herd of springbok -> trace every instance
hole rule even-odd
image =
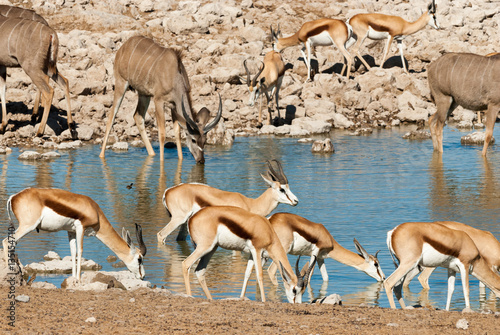
[[[328,257],[364,272],[384,285],[391,307],[395,308],[393,289],[400,304],[404,308],[402,288],[421,271],[419,279],[425,289],[429,289],[428,278],[434,268],[440,266],[448,269],[448,293],[446,307],[449,311],[456,273],[461,275],[466,307],[470,310],[469,295],[469,272],[500,297],[500,243],[492,234],[458,222],[406,222],[387,233],[387,244],[397,269],[386,279],[376,255],[370,255],[355,238],[357,253],[340,246],[324,226],[294,214],[277,213],[266,218],[280,203],[297,206],[298,200],[291,190],[281,164],[276,160],[267,161],[267,170],[261,176],[269,188],[254,200],[239,193],[221,190],[202,184],[180,184],[165,190],[162,200],[171,221],[157,233],[158,243],[163,244],[174,229],[181,228],[177,240],[184,240],[188,232],[196,250],[181,263],[187,294],[191,295],[189,270],[197,262],[195,273],[207,298],[212,299],[205,280],[206,266],[218,247],[249,254],[241,294],[244,298],[249,278],[254,267],[262,299],[264,302],[263,267],[270,257],[272,262],[268,269],[271,282],[277,286],[276,271],[280,272],[288,301],[299,304],[317,263],[324,282],[329,279],[324,260]],[[187,145],[197,163],[204,163],[204,148],[207,133],[217,125],[223,113],[220,94],[217,116],[210,121],[210,111],[204,107],[197,112],[192,109],[190,82],[179,51],[161,46],[145,36],[135,36],[126,41],[117,52],[114,64],[115,90],[100,156],[104,158],[107,141],[116,115],[128,87],[139,93],[134,119],[149,155],[155,155],[145,129],[144,118],[152,97],[155,107],[160,147],[160,159],[164,160],[165,108],[170,110],[175,131],[178,159],[182,160],[180,128],[184,130]],[[341,74],[349,78],[355,55],[370,69],[359,50],[365,39],[386,40],[381,66],[385,63],[393,38],[397,41],[404,71],[408,72],[403,54],[403,38],[428,26],[438,29],[435,0],[431,1],[426,12],[415,22],[409,22],[399,17],[376,13],[358,14],[348,20],[320,19],[304,23],[296,33],[284,38],[279,28],[270,30],[274,49],[266,54],[257,73],[251,76],[246,59],[243,63],[252,106],[260,96],[259,119],[261,123],[262,95],[266,96],[269,113],[268,124],[272,121],[270,103],[274,96],[279,117],[279,92],[286,68],[280,52],[287,47],[299,45],[307,67],[307,80],[311,80],[311,49],[315,46],[335,45],[345,59]],[[73,267],[72,275],[80,280],[84,235],[94,235],[113,251],[139,279],[145,276],[143,260],[147,250],[142,237],[142,227],[136,224],[137,248],[133,243],[128,231],[124,229],[121,237],[115,230],[97,203],[88,197],[63,190],[28,188],[10,197],[7,202],[10,224],[14,215],[18,222],[16,233],[3,240],[5,262],[15,259],[13,250],[17,241],[31,231],[68,231]],[[76,126],[72,120],[68,80],[57,70],[58,36],[43,18],[31,10],[8,6],[0,6],[0,61],[2,112],[0,131],[5,131],[8,124],[5,99],[7,67],[22,67],[39,90],[33,109],[32,121],[36,121],[40,100],[44,111],[36,135],[43,136],[54,92],[49,83],[50,77],[65,90],[68,107],[67,126],[75,136]],[[483,56],[464,53],[449,53],[432,62],[428,69],[428,82],[437,111],[429,120],[434,149],[442,153],[442,131],[449,114],[459,105],[475,111],[486,111],[486,137],[482,155],[486,153],[500,105],[500,54]],[[299,255],[294,271],[286,254]],[[299,272],[300,256],[309,256],[309,260]]]

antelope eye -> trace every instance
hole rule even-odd
[[[143,259],[141,256],[139,259],[138,257],[138,262],[139,264],[143,264]]]
[[[194,139],[192,139],[192,143],[195,144],[196,144],[196,140]]]
[[[285,189],[281,188],[280,187],[280,192],[285,193],[286,193]]]

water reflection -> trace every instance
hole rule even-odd
[[[384,288],[382,282],[376,282],[367,286],[363,289],[355,293],[346,294],[342,296],[343,303],[347,305],[359,305],[363,304],[373,306],[379,306],[381,298],[386,299],[385,295],[381,294]]]
[[[9,196],[31,186],[63,188],[93,197],[118,232],[123,226],[131,230],[134,222],[142,223],[145,242],[149,248],[145,263],[147,280],[177,292],[185,292],[181,263],[194,250],[190,241],[179,243],[169,238],[166,245],[157,245],[156,233],[166,225],[168,218],[162,200],[164,190],[181,182],[202,182],[221,189],[239,192],[253,199],[263,193],[266,187],[260,176],[267,159],[275,158],[281,161],[291,189],[300,201],[297,207],[279,205],[276,211],[287,211],[324,224],[340,245],[350,246],[355,236],[368,251],[382,250],[378,257],[387,276],[394,268],[386,246],[386,232],[404,221],[452,220],[463,222],[491,232],[500,238],[500,206],[497,176],[500,172],[500,150],[493,145],[486,160],[481,157],[481,148],[459,146],[461,133],[445,127],[445,154],[433,154],[431,141],[407,141],[401,139],[404,129],[375,132],[370,136],[353,138],[341,130],[331,134],[337,153],[329,156],[311,154],[309,145],[297,143],[297,139],[268,137],[238,138],[230,149],[211,145],[206,148],[206,165],[196,165],[186,148],[183,165],[179,166],[176,154],[160,163],[158,158],[145,155],[142,148],[132,148],[126,153],[109,152],[105,160],[98,159],[99,146],[86,146],[73,151],[61,151],[62,156],[55,160],[26,163],[18,160],[19,150],[15,148],[13,154],[0,156],[2,167],[0,174],[0,221],[8,222],[5,204]],[[334,293],[340,294],[345,304],[367,304],[388,307],[387,299],[379,284],[365,274],[331,260],[326,260],[331,282],[324,284],[319,272],[313,275],[309,300]],[[207,283],[215,298],[239,297],[246,267],[246,255],[219,249],[214,255],[207,269]],[[63,256],[70,255],[66,233],[46,234],[30,234],[21,240],[18,250],[23,264],[41,260],[46,251],[53,250]],[[446,273],[438,269],[430,278],[430,296],[426,298],[417,281],[410,286],[416,293],[409,292],[404,297],[408,304],[421,304],[444,308],[447,290]],[[109,271],[114,270],[105,258],[113,253],[96,239],[88,237],[84,243],[84,257],[93,259]],[[478,283],[474,277],[471,281],[471,303],[474,310],[483,306],[499,311],[500,301],[491,298],[490,292],[478,297]],[[264,272],[265,297],[270,301],[286,301],[281,277],[276,288]],[[261,300],[253,272],[246,296],[253,300]],[[452,303],[452,309],[460,310],[464,307],[459,280]],[[194,296],[205,297],[193,274],[190,278]],[[59,285],[65,276],[56,276],[45,279]],[[3,224],[2,235],[7,236],[7,225]],[[293,255],[289,262],[294,264],[296,259]]]

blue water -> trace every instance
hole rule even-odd
[[[499,198],[500,148],[494,145],[490,147],[487,160],[482,159],[480,146],[462,146],[459,139],[466,133],[445,126],[443,159],[433,154],[431,141],[409,141],[401,138],[406,129],[376,131],[368,136],[354,137],[343,131],[336,131],[329,134],[337,151],[331,155],[312,154],[310,144],[300,144],[294,138],[262,137],[237,138],[231,147],[210,146],[206,148],[206,166],[196,165],[188,150],[184,147],[184,164],[178,169],[176,149],[167,149],[164,164],[160,165],[159,156],[148,157],[144,148],[132,148],[124,153],[108,151],[105,161],[98,158],[100,147],[89,145],[70,151],[61,151],[62,157],[51,161],[23,162],[18,160],[19,149],[0,157],[2,168],[0,172],[0,204],[6,204],[7,197],[27,187],[48,187],[61,188],[90,196],[101,206],[107,217],[119,232],[123,227],[132,230],[135,222],[142,224],[148,251],[145,264],[147,280],[176,292],[185,292],[180,262],[194,250],[190,242],[178,243],[172,233],[164,247],[156,244],[156,233],[166,224],[167,216],[161,201],[164,189],[180,182],[202,182],[221,189],[239,192],[250,197],[258,197],[267,187],[259,175],[265,171],[265,160],[275,158],[281,161],[292,191],[299,198],[299,206],[293,207],[281,204],[275,211],[291,212],[323,224],[341,245],[354,251],[354,237],[372,254],[381,249],[379,258],[386,277],[395,270],[386,245],[386,232],[405,221],[450,220],[460,221],[491,232],[500,239],[500,203]],[[346,305],[365,304],[388,307],[388,301],[382,286],[362,272],[329,259],[325,261],[331,280],[324,286],[319,271],[315,271],[312,280],[312,292],[305,295],[304,301],[326,294],[339,293]],[[219,249],[208,266],[207,282],[214,299],[239,296],[247,260],[241,254]],[[28,234],[18,245],[17,250],[23,264],[39,261],[52,249],[62,256],[70,255],[67,234],[63,232],[49,234],[41,232]],[[422,304],[444,309],[446,300],[447,278],[445,269],[438,269],[430,278],[431,289],[428,296],[420,294],[421,288],[416,278],[404,296],[406,304]],[[87,237],[84,241],[84,257],[93,259],[109,271],[115,270],[105,258],[113,253],[95,237]],[[489,295],[479,297],[478,281],[471,277],[471,303],[474,310],[486,307],[500,311],[500,303]],[[286,301],[282,285],[275,288],[265,276],[266,299],[277,301]],[[459,275],[451,308],[457,310],[465,308]],[[3,235],[7,235],[7,216],[4,205],[0,205],[0,215]],[[246,295],[251,299],[259,299],[253,275]],[[193,273],[191,279],[194,296],[205,297]],[[36,279],[59,284],[66,276],[40,276]],[[500,140],[500,134],[497,129],[494,134]],[[133,182],[131,190],[125,187]]]

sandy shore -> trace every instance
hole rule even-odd
[[[1,286],[0,291],[1,310],[0,315],[0,332],[7,331],[20,334],[53,334],[57,333],[78,334],[100,333],[105,334],[195,334],[232,334],[236,333],[255,334],[352,334],[368,333],[373,334],[498,334],[500,330],[500,313],[490,314],[450,312],[421,308],[409,310],[393,310],[375,307],[351,307],[323,305],[276,303],[267,302],[219,300],[211,302],[204,299],[184,297],[172,294],[158,293],[151,289],[140,289],[133,292],[113,289],[102,292],[83,292],[58,289],[50,290],[21,287],[16,288],[16,295],[29,295],[29,302],[17,302],[15,309],[15,327],[9,326],[8,312],[4,306],[9,306],[8,289]],[[468,324],[468,330],[457,329],[457,322],[464,318]]]

